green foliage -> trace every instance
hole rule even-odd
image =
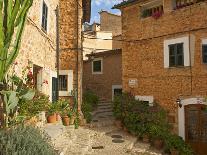
[[[17,126],[19,127],[9,129],[7,130],[0,130],[0,154],[3,155],[32,155],[36,154],[41,155],[55,155],[55,151],[52,148],[48,143],[46,138],[43,137],[43,135],[39,129],[32,127],[26,126],[28,127],[21,126]]]
[[[96,108],[99,101],[99,99],[97,95],[91,91],[86,91],[83,95],[83,101],[82,106],[81,108],[84,116],[88,124],[89,123],[90,123],[92,119],[92,117],[91,112]]]
[[[182,138],[176,135],[175,135],[168,133],[165,138],[164,140],[165,144],[165,150],[169,151],[168,152],[172,149],[175,149],[180,151],[178,152],[182,155],[192,155],[193,153],[192,149],[186,144]]]
[[[30,7],[32,6],[33,0],[23,0],[25,1],[19,0],[1,0],[0,3],[0,11],[1,9],[0,16],[0,83],[3,83],[5,79],[5,76],[9,68],[16,58],[19,52],[23,30],[25,24],[27,13]],[[15,32],[16,29],[16,34]]]
[[[21,102],[19,104],[19,109],[18,111],[20,116],[32,117],[38,115],[36,114],[40,114],[38,113],[42,111],[47,111],[49,107],[50,104],[49,97],[37,91],[36,91],[35,95],[33,99],[33,100],[28,101],[26,100],[21,100]]]
[[[176,149],[183,155],[191,155],[192,151],[179,136],[175,135],[172,134],[170,130],[170,126],[168,122],[167,121],[167,114],[165,110],[157,104],[155,102],[153,106],[149,106],[147,102],[137,100],[136,101],[134,96],[124,92],[122,96],[116,96],[113,103],[113,108],[114,116],[118,119],[122,119],[122,121],[125,127],[132,133],[138,136],[138,137],[142,137],[143,135],[147,135],[154,139],[160,139],[164,140],[164,142],[168,151],[171,149]]]

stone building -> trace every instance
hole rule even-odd
[[[78,93],[79,111],[81,106],[80,107],[82,96],[82,71],[83,63],[82,40],[82,24],[85,22],[90,22],[90,20],[91,0],[59,0],[60,16],[59,24],[60,34],[60,51],[59,80],[59,96],[62,98],[67,98],[71,99],[72,97],[71,91],[76,89],[76,91],[78,87]]]
[[[120,49],[121,47],[121,42],[119,41],[113,41],[116,40],[120,40],[121,34],[121,16],[110,13],[106,11],[101,11],[100,13],[99,11],[100,17],[100,24],[94,23],[91,25],[86,24],[85,27],[85,29],[83,35],[84,35],[83,42],[83,56],[84,60],[88,59],[86,55],[91,53],[92,52],[94,53],[101,52],[114,49]]]
[[[193,146],[197,154],[207,154],[207,127],[207,113],[203,109],[206,105],[204,98],[207,94],[207,65],[207,24],[207,5],[206,1],[163,0],[146,0],[142,1],[134,0],[127,0],[113,7],[120,9],[122,13],[122,59],[123,73],[122,78],[124,91],[132,92],[138,99],[145,100],[151,102],[155,101],[164,107],[169,111],[169,120],[174,126],[174,131],[180,135],[184,139]]]
[[[34,0],[32,6],[29,11],[27,19],[22,38],[20,50],[19,54],[16,60],[17,64],[15,68],[16,73],[20,75],[22,74],[22,70],[30,63],[34,76],[34,81],[37,89],[50,96],[50,100],[55,100],[56,96],[52,90],[54,90],[53,85],[53,79],[57,77],[56,64],[56,19],[55,10],[58,4],[58,1],[40,0]]]
[[[87,55],[88,56],[88,60],[84,61],[83,70],[84,70],[83,75],[83,89],[84,91],[89,90],[91,90],[97,94],[100,98],[101,99],[110,102],[113,100],[114,94],[123,92],[122,91],[122,66],[121,49],[114,49],[116,50],[112,50],[95,53]]]

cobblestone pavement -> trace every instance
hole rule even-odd
[[[65,127],[61,124],[53,125],[47,125],[45,128],[46,133],[51,137],[51,141],[54,147],[60,155],[161,155],[161,153],[154,149],[148,144],[137,141],[136,137],[131,135],[115,125],[114,120],[112,116],[106,117],[102,111],[100,113],[96,113],[96,116],[92,123],[88,125],[83,127],[79,127],[78,129],[74,129],[74,126]],[[107,113],[108,116],[108,110]]]
[[[137,138],[131,135],[119,128],[113,125],[109,126],[101,127],[96,127],[90,128],[90,126],[86,127],[79,127],[79,129],[74,129],[74,126],[66,127],[64,127],[59,125],[54,126],[56,127],[48,126],[51,130],[55,131],[51,139],[52,139],[52,143],[60,155],[160,155],[162,154],[149,146],[151,145],[137,141]],[[62,129],[63,133],[61,134],[60,135],[60,130],[57,130],[58,126]],[[59,135],[58,137],[58,133],[59,131]]]

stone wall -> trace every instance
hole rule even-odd
[[[123,82],[123,91],[131,91],[134,95],[153,96],[155,100],[168,110],[171,117],[171,123],[173,123],[175,128],[175,132],[177,132],[177,116],[178,118],[177,111],[178,107],[175,101],[179,98],[186,98],[194,96],[207,96],[207,66],[202,61],[201,40],[207,38],[207,11],[206,13],[207,6],[206,2],[199,3],[177,10],[173,10],[171,4],[172,4],[170,0],[164,0],[164,14],[157,20],[151,17],[141,19],[140,11],[140,7],[144,2],[129,6],[122,9],[122,27],[123,51],[122,55],[123,69],[123,74],[122,78]],[[190,45],[195,47],[190,52],[192,67],[168,68],[164,68],[164,40],[183,37],[184,36],[191,36],[188,38],[194,38]],[[137,86],[134,88],[130,88],[128,83],[130,79],[137,79]]]
[[[35,65],[42,67],[42,75],[40,79],[39,79],[42,84],[44,80],[48,80],[48,85],[44,84],[41,86],[40,91],[41,91],[46,94],[51,96],[52,94],[52,82],[51,80],[52,76],[56,76],[56,18],[54,10],[55,10],[57,5],[58,5],[58,2],[53,2],[46,0],[45,1],[48,7],[48,30],[46,34],[43,30],[42,32],[41,24],[42,6],[43,1],[41,0],[34,0],[33,4],[29,11],[28,16],[24,30],[21,43],[20,52],[16,60],[16,62],[19,64],[15,66],[15,70],[17,74],[21,75],[23,69],[28,65],[28,61],[30,61]]]
[[[79,104],[81,103],[82,93],[82,60],[83,54],[81,50],[82,44],[81,32],[82,28],[82,14],[83,16],[82,7],[82,0],[78,0],[78,15],[77,12],[77,1],[75,0],[69,0],[71,1],[65,0],[61,0],[59,1],[60,13],[60,22],[59,20],[60,26],[60,50],[61,48],[60,57],[60,70],[73,70],[73,87],[77,89],[77,82],[78,84],[78,94]],[[78,83],[77,80],[77,52],[78,54]],[[80,104],[79,107],[80,109]]]
[[[91,90],[97,94],[101,99],[106,99],[104,100],[111,101],[112,99],[112,85],[122,85],[122,65],[121,50],[114,50],[114,53],[106,54],[108,53],[112,51],[106,51],[101,53],[105,53],[105,54],[97,55],[93,56],[96,58],[102,58],[103,66],[103,70],[102,74],[92,74],[92,63],[93,61],[89,59],[90,60],[85,61],[83,67],[84,71],[83,78],[83,90],[86,91],[87,89]]]
[[[100,24],[101,24],[100,28],[101,26],[100,30],[103,31],[112,31],[112,35],[114,36],[119,35],[122,33],[121,24],[121,16],[110,13],[106,11],[101,11],[100,14]]]

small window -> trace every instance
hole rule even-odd
[[[47,32],[47,28],[48,16],[48,8],[45,2],[43,0],[42,13],[42,25],[41,25],[43,29],[43,30]]]
[[[154,17],[157,18],[155,17],[159,18],[161,15],[162,17],[163,11],[164,13],[163,6],[164,5],[159,5],[159,6],[147,8],[142,8],[141,17],[144,18],[150,17]]]
[[[67,91],[68,90],[68,86],[67,88],[68,84],[68,76],[66,75],[59,75],[59,90],[62,91]]]
[[[203,45],[202,48],[202,53],[203,63],[207,63],[207,44],[205,45]]]
[[[94,60],[93,63],[93,73],[101,73],[102,71],[102,60]]]
[[[179,43],[177,44],[173,44],[169,45],[169,66],[171,67],[184,66],[184,60],[183,43]]]

